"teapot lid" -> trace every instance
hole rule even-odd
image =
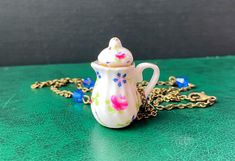
[[[109,46],[101,51],[99,55],[98,56],[98,63],[102,65],[113,67],[119,67],[130,66],[133,62],[133,57],[131,52],[127,49],[123,47],[121,41],[116,37],[112,37],[109,42]]]

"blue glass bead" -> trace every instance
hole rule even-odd
[[[176,78],[176,84],[179,88],[188,87],[189,82],[188,81],[185,77],[180,77]]]
[[[83,79],[83,86],[89,89],[90,88],[94,87],[95,82],[90,78],[88,77],[89,78]]]
[[[82,98],[83,100],[84,94],[82,91],[83,90],[77,89],[79,90],[74,91],[72,95],[73,100],[78,103],[82,103],[83,102]]]

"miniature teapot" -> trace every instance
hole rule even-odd
[[[133,61],[133,57],[130,51],[122,46],[121,42],[116,36],[109,41],[109,46],[102,51],[101,52],[98,57],[98,60],[91,63],[91,67],[95,70],[97,77],[94,88],[93,89],[91,98],[92,100],[91,106],[92,112],[96,120],[102,125],[106,127],[113,128],[122,128],[128,126],[136,117],[140,107],[142,103],[139,92],[137,90],[137,83],[142,81],[143,79],[142,73],[144,69],[149,68],[153,69],[153,75],[148,85],[144,90],[146,98],[158,81],[160,72],[158,66],[154,64],[150,63],[141,63],[135,67],[135,63]]]

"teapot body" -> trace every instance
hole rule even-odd
[[[142,103],[141,99],[147,99],[148,95],[157,83],[160,73],[158,66],[154,64],[145,62],[139,64],[135,67],[132,54],[127,48],[123,47],[121,41],[116,37],[109,40],[109,46],[101,51],[101,52],[98,56],[98,60],[91,63],[92,68],[96,71],[97,79],[95,85],[92,92],[91,101],[91,106],[92,112],[96,120],[102,125],[111,128],[120,128],[128,126],[137,116],[137,114]],[[143,71],[148,68],[153,69],[153,74],[147,86],[143,89],[143,93],[141,93],[141,98],[139,93],[137,90],[137,82],[143,81]]]
[[[92,61],[91,66],[95,70],[97,77],[94,88],[93,89],[91,98],[92,100],[91,106],[92,112],[96,120],[102,125],[111,128],[121,128],[129,125],[136,117],[138,112],[141,105],[141,101],[139,93],[136,86],[138,80],[137,76],[137,72],[134,65],[126,67],[113,68],[100,65]]]

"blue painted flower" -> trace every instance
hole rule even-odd
[[[78,103],[82,103],[83,102],[84,92],[83,94],[82,90],[78,89],[77,90],[73,92],[72,97],[74,101]]]
[[[83,79],[83,83],[82,81],[84,87],[89,88],[87,89],[93,88],[95,83],[92,79],[88,77],[89,78]]]
[[[179,77],[177,78],[176,79],[176,84],[179,88],[188,87],[189,81],[184,77]]]
[[[119,88],[120,86],[121,88],[123,82],[125,84],[127,82],[125,78],[126,78],[127,74],[123,74],[122,76],[122,74],[118,72],[117,75],[117,77],[112,80],[117,83]]]
[[[97,78],[99,78],[100,80],[101,76],[100,74],[99,71],[96,72]]]

